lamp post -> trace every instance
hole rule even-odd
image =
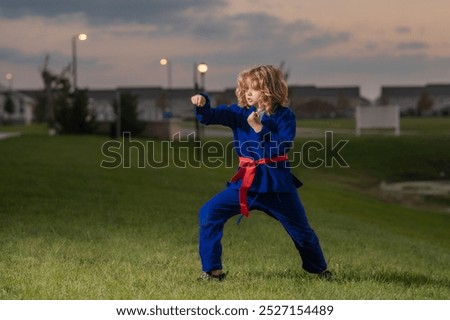
[[[87,40],[87,35],[83,33],[79,33],[81,34],[74,35],[72,38],[72,70],[73,84],[74,90],[77,90],[77,60],[76,41],[78,40],[82,41]]]
[[[160,64],[167,67],[167,73],[168,89],[170,90],[172,86],[172,72],[171,63],[168,59],[164,58],[163,57],[160,61]]]
[[[122,131],[121,124],[121,118],[122,114],[121,107],[121,93],[119,89],[117,87],[116,92],[115,100],[116,102],[116,136],[117,140],[120,140],[122,134],[121,129]]]
[[[200,63],[199,65],[198,63],[197,69],[200,74],[201,86],[200,90],[204,92],[205,90],[205,75],[208,69],[208,65],[205,63]]]
[[[203,62],[198,64],[194,62],[194,89],[196,93],[205,91],[205,75],[208,69],[208,67],[206,63]],[[195,118],[196,122],[195,121],[196,135],[196,139],[199,143],[200,142],[202,133],[202,129],[199,122],[197,118]],[[197,80],[197,72],[200,73],[200,81],[201,79],[200,89]],[[198,158],[200,161],[201,157],[201,152],[200,148],[197,148],[198,152]]]
[[[13,83],[13,75],[12,73],[8,73],[5,75],[6,81],[7,79],[9,91],[12,91]]]
[[[162,58],[160,61],[160,64],[167,67],[167,82],[168,80],[167,89],[167,103],[165,99],[163,101],[163,108],[169,110],[163,110],[163,118],[170,118],[172,115],[172,107],[170,95],[170,91],[172,87],[172,72],[171,61],[166,58]],[[170,105],[169,106],[168,109],[166,104]]]

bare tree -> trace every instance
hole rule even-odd
[[[45,104],[45,117],[49,127],[49,133],[53,135],[57,131],[63,133],[92,133],[95,127],[95,118],[88,109],[88,103],[87,90],[73,90],[70,80],[70,64],[63,68],[59,75],[49,71],[49,55],[45,57],[43,68],[41,70],[41,75],[44,83],[45,99],[42,100]]]
[[[423,112],[430,110],[431,110],[434,104],[434,102],[432,98],[428,92],[426,91],[422,91],[417,103],[417,111],[419,116],[422,116]]]
[[[49,131],[55,129],[55,119],[54,104],[52,90],[52,85],[56,78],[54,74],[51,73],[48,67],[49,61],[49,55],[46,55],[45,58],[43,67],[41,71],[41,75],[44,83],[44,88],[46,100],[46,105],[45,112],[46,116],[45,117],[49,127]]]
[[[285,62],[283,59],[280,64],[279,68],[282,72],[286,81],[287,81],[290,75],[290,71],[289,69],[285,70],[284,71],[285,67]]]

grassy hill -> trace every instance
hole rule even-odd
[[[382,180],[393,181],[408,179],[436,179],[449,174],[450,150],[448,131],[436,130],[432,123],[422,124],[426,133],[401,136],[371,135],[361,137],[339,136],[334,138],[350,140],[342,150],[342,155],[350,167],[309,169],[301,166],[293,170],[305,184],[299,191],[312,225],[318,234],[331,270],[336,274],[332,282],[319,280],[301,270],[299,257],[291,241],[277,222],[260,212],[254,212],[238,226],[234,219],[227,223],[223,241],[225,269],[230,272],[227,281],[221,283],[197,282],[200,266],[197,251],[197,213],[200,206],[223,187],[236,169],[222,167],[215,169],[178,168],[173,165],[163,169],[138,168],[135,160],[131,168],[104,169],[99,166],[104,157],[100,151],[107,138],[92,136],[63,136],[49,137],[38,127],[29,129],[20,137],[0,141],[0,271],[0,299],[447,299],[450,295],[450,238],[449,234],[450,220],[446,199],[417,199],[412,202],[381,193],[377,187]],[[295,142],[295,151],[300,151],[305,139]],[[332,128],[331,123],[321,127]]]

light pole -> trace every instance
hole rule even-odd
[[[76,41],[78,40],[82,41],[87,40],[87,35],[83,33],[79,33],[81,34],[74,35],[72,38],[72,70],[73,84],[74,90],[77,90],[77,60]]]
[[[168,114],[167,112],[166,114],[167,110],[163,110],[163,118],[167,118],[166,117],[170,118],[172,115],[172,107],[170,93],[172,86],[172,72],[171,61],[165,58],[160,59],[160,64],[167,67],[167,78],[168,82],[167,95],[167,104],[169,105],[168,110]],[[165,109],[167,109],[166,102],[164,99],[163,106],[161,106]]]
[[[170,90],[172,86],[172,72],[171,63],[168,59],[164,58],[163,57],[160,61],[160,64],[167,67],[167,71],[168,89]]]
[[[200,89],[203,93],[205,90],[205,75],[208,69],[208,65],[205,63],[200,63],[199,65],[198,63],[197,69],[200,74],[201,80],[201,87]]]
[[[5,75],[6,81],[7,79],[9,91],[12,91],[13,83],[13,75],[12,73],[8,73]]]
[[[122,113],[121,108],[121,93],[118,87],[116,90],[116,94],[115,98],[116,102],[116,136],[117,140],[120,140],[122,134],[121,131],[122,130],[121,125],[121,117]]]
[[[196,93],[205,91],[205,75],[208,69],[208,67],[206,63],[203,62],[199,64],[195,63],[194,66],[194,89]],[[200,142],[202,133],[202,129],[198,120],[196,116],[195,120],[196,120],[195,124],[196,132],[196,139],[199,143]],[[199,88],[197,80],[197,72],[200,73],[201,81],[201,87]],[[197,148],[198,152],[198,159],[201,159],[201,153],[200,148]]]

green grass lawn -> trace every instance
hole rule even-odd
[[[135,164],[129,169],[103,169],[101,147],[107,138],[95,136],[46,136],[45,131],[35,127],[19,137],[0,141],[0,299],[448,299],[450,295],[450,214],[442,208],[426,204],[414,206],[383,197],[374,189],[381,180],[398,180],[406,177],[423,178],[438,178],[443,170],[449,175],[450,147],[447,137],[436,132],[423,135],[402,137],[376,136],[352,137],[341,153],[351,168],[293,169],[305,184],[299,191],[312,225],[319,236],[331,270],[336,274],[331,283],[302,272],[300,259],[291,241],[276,221],[256,211],[238,226],[234,218],[225,226],[224,247],[224,264],[229,276],[225,282],[197,282],[201,266],[197,254],[197,212],[201,205],[222,188],[235,170],[230,168],[206,169],[185,168],[141,169]],[[305,142],[300,139],[296,144],[296,150]]]

